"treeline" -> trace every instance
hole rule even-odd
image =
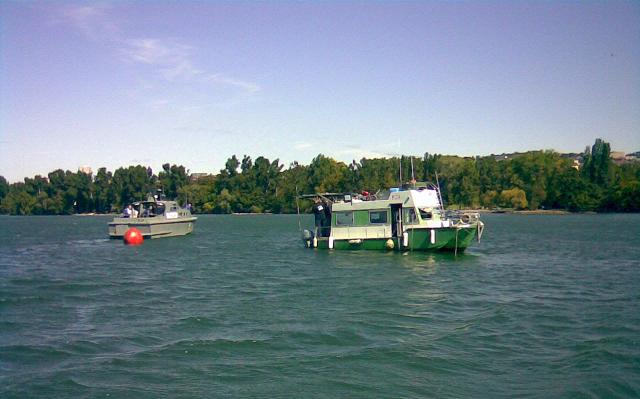
[[[423,157],[409,157],[374,159],[363,159],[346,164],[320,154],[307,166],[294,162],[285,169],[278,159],[272,161],[261,156],[254,160],[248,156],[238,159],[235,155],[228,159],[224,168],[216,175],[209,175],[195,179],[190,177],[183,166],[164,164],[158,175],[145,166],[121,167],[112,173],[101,167],[94,176],[85,173],[56,170],[43,177],[25,178],[23,182],[10,184],[0,175],[0,213],[17,215],[46,215],[119,212],[129,202],[146,198],[147,194],[161,188],[168,198],[177,198],[182,204],[191,203],[196,213],[264,212],[294,213],[299,205],[303,212],[311,205],[306,201],[296,202],[297,194],[323,192],[372,192],[398,186],[401,169],[404,182],[412,179],[435,182],[437,173],[444,202],[450,207],[468,208],[559,209],[574,211],[609,211],[640,212],[640,162],[617,165],[611,161],[609,144],[599,139],[582,154],[583,164],[577,169],[574,160],[552,151],[534,151],[501,160],[493,156],[469,158],[425,153]]]

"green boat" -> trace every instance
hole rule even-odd
[[[464,251],[475,239],[479,242],[485,226],[476,212],[446,211],[442,205],[441,195],[437,186],[423,183],[411,183],[399,188],[395,188],[372,195],[366,192],[360,194],[328,193],[305,195],[299,197],[314,200],[313,211],[315,218],[315,228],[303,230],[303,240],[307,248],[359,250],[434,251]]]
[[[110,238],[123,238],[126,231],[133,227],[137,228],[142,234],[144,238],[155,238],[176,236],[180,236],[192,233],[197,217],[193,216],[189,209],[180,207],[176,201],[158,200],[150,195],[146,201],[134,202],[126,207],[122,215],[113,219],[108,225],[108,231]]]

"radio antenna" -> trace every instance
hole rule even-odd
[[[412,182],[415,182],[414,167],[413,160],[413,156],[411,156],[411,168]]]
[[[435,171],[436,182],[437,186],[439,199],[440,201],[441,211],[444,212],[444,204],[442,198],[439,182],[438,175],[437,171]]]

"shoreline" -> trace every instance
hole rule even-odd
[[[611,214],[615,213],[628,214],[636,214],[639,212],[598,212],[592,211],[578,212],[574,212],[563,210],[503,210],[473,209],[463,209],[462,212],[474,212],[482,214],[500,214],[523,215],[586,215]],[[102,217],[109,216],[114,217],[118,215],[117,213],[85,213],[83,214],[71,214],[49,215],[18,215],[0,214],[0,216],[66,216],[89,217]],[[296,212],[288,213],[272,213],[268,212],[264,213],[239,213],[234,213],[225,214],[211,213],[195,213],[192,215],[230,215],[234,216],[269,215],[296,215]],[[308,215],[312,213],[299,213],[302,215]]]
[[[530,215],[566,215],[573,214],[598,213],[596,212],[572,212],[564,210],[547,210],[543,209],[533,210],[524,210],[502,209],[498,210],[482,209],[473,209],[469,210],[461,210],[468,212],[475,212],[483,214],[507,214]]]

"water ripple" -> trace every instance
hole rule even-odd
[[[611,397],[632,398],[640,396],[640,270],[640,215],[575,215],[556,217],[487,215],[484,242],[461,255],[443,254],[312,251],[301,247],[295,216],[202,216],[193,236],[149,241],[136,248],[105,238],[107,218],[2,218],[5,228],[0,230],[0,397],[164,397],[251,397],[360,398],[383,397],[423,398],[498,397],[546,398]]]

